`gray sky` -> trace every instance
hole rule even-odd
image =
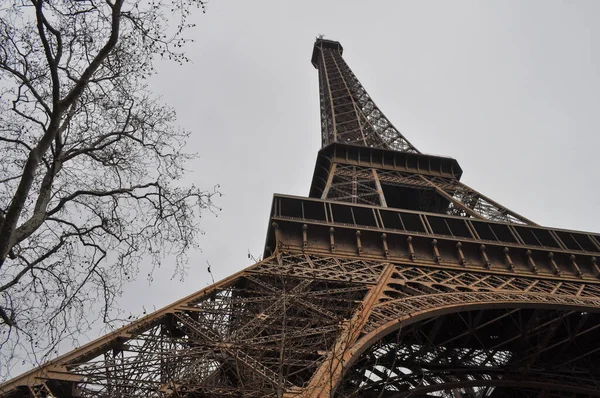
[[[197,41],[186,48],[194,63],[182,67],[160,62],[158,75],[150,86],[177,110],[181,126],[194,132],[189,147],[201,157],[187,166],[193,171],[187,181],[208,189],[219,183],[224,196],[217,203],[224,209],[217,218],[206,212],[201,222],[205,233],[199,243],[203,250],[191,255],[189,274],[185,281],[171,280],[168,260],[149,286],[142,268],[139,281],[126,287],[121,307],[135,313],[160,307],[206,286],[210,281],[205,262],[210,261],[216,281],[251,264],[246,252],[261,255],[273,192],[307,196],[320,140],[317,72],[309,62],[315,35],[342,42],[345,58],[383,113],[422,152],[456,157],[464,170],[463,181],[491,198],[542,225],[599,232],[600,211],[598,165],[600,114],[600,2],[588,1],[288,1],[211,0],[204,15],[199,11],[194,17],[197,27],[189,33]]]

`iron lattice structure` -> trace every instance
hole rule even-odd
[[[343,59],[340,43],[317,39],[311,60],[319,72],[323,147],[319,152],[309,197],[274,196],[264,255],[259,263],[0,386],[4,397],[360,397],[569,397],[600,396],[600,271],[596,258],[600,255],[600,234],[541,227],[460,182],[462,171],[455,159],[422,154],[397,131],[374,104]]]

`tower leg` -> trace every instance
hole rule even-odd
[[[350,357],[349,350],[357,341],[370,315],[375,304],[379,301],[382,296],[383,291],[389,280],[394,270],[393,264],[388,264],[380,276],[377,284],[373,286],[350,320],[346,322],[334,346],[325,360],[314,374],[309,384],[300,395],[303,398],[323,398],[332,397],[336,387],[339,383],[347,366]],[[287,397],[297,396],[297,392],[292,391]]]

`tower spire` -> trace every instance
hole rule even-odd
[[[338,42],[317,37],[314,47],[311,62],[319,72],[319,83],[321,116],[322,146],[324,147],[334,142],[377,148],[394,150],[402,152],[420,153],[392,124],[378,108],[342,57],[343,49],[342,45]]]
[[[310,197],[355,203],[455,215],[471,218],[513,223],[535,225],[532,221],[507,208],[460,182],[462,171],[457,161],[451,158],[422,154],[396,129],[377,107],[342,57],[343,47],[339,42],[317,37],[314,46],[311,61],[319,73],[319,82],[323,148],[320,152],[310,193]]]

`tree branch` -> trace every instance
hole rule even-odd
[[[111,4],[112,12],[111,32],[108,40],[81,75],[79,80],[61,102],[63,106],[67,106],[77,99],[93,75],[110,53],[118,42],[120,22],[121,10],[124,0],[116,0],[113,6]]]

